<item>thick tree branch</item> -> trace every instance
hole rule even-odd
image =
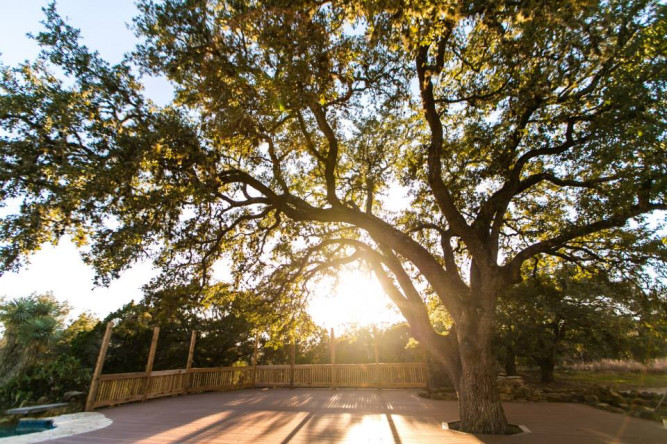
[[[454,98],[443,98],[435,99],[436,103],[443,104],[453,104],[465,102],[476,102],[485,101],[490,99],[494,96],[502,92],[509,83],[510,79],[508,76],[501,86],[494,90],[489,92],[472,94],[464,97]]]
[[[455,259],[454,250],[451,245],[451,239],[453,238],[453,234],[450,230],[446,230],[438,225],[430,223],[421,223],[408,231],[411,232],[419,231],[425,229],[431,229],[437,231],[440,236],[440,243],[443,254],[443,257],[445,265],[445,272],[449,274],[452,280],[458,280],[460,283],[459,287],[464,288],[467,286],[461,277],[459,267]]]
[[[461,364],[455,326],[452,326],[446,335],[441,335],[434,331],[423,302],[418,305],[410,303],[396,286],[385,270],[379,258],[370,256],[367,260],[374,272],[384,291],[399,309],[408,322],[414,337],[421,342],[429,346],[429,350],[440,362],[447,363],[447,369],[451,380],[458,390],[459,379],[461,372]]]
[[[270,136],[266,136],[265,139],[268,145],[268,149],[272,167],[273,175],[283,192],[288,194],[289,190],[287,183],[286,183],[280,166],[281,160],[277,157],[275,145],[272,138]]]
[[[532,185],[529,181],[522,184],[521,180],[521,176],[524,166],[532,159],[541,156],[562,154],[573,147],[581,144],[588,140],[587,136],[575,139],[573,134],[574,130],[574,120],[569,118],[565,136],[566,141],[559,145],[551,147],[544,147],[529,151],[520,156],[511,170],[508,179],[503,186],[490,197],[482,206],[476,219],[475,224],[479,227],[488,226],[490,220],[492,220],[489,236],[496,246],[503,224],[503,219],[510,203],[514,197],[522,192],[522,185],[528,187]]]
[[[555,185],[562,187],[585,188],[594,188],[599,185],[621,179],[620,176],[611,176],[581,181],[560,178],[551,173],[539,173],[530,176],[520,182],[517,190],[517,194],[522,193],[539,183],[546,181],[553,183]]]
[[[470,226],[466,223],[465,219],[456,206],[453,198],[442,178],[442,166],[441,162],[443,139],[443,126],[437,111],[430,71],[428,69],[428,46],[420,46],[417,52],[416,62],[422,106],[431,134],[431,141],[428,151],[427,167],[428,171],[428,183],[438,204],[453,232],[464,240],[474,254],[483,256],[483,249]]]
[[[335,174],[338,161],[338,156],[339,146],[337,137],[333,129],[329,124],[324,109],[318,104],[311,104],[309,107],[316,119],[318,126],[327,139],[329,147],[325,159],[325,178],[327,189],[327,201],[333,206],[340,206],[342,205],[336,194],[336,179]]]
[[[539,254],[555,250],[564,245],[569,241],[584,236],[611,228],[622,227],[629,219],[652,210],[667,210],[667,204],[646,204],[644,205],[634,205],[630,207],[625,211],[612,215],[607,218],[588,224],[571,228],[556,236],[549,239],[538,242],[527,247],[518,253],[512,260],[502,267],[505,279],[510,282],[516,282],[520,281],[520,272],[521,266],[526,260]]]
[[[317,208],[302,199],[290,194],[278,195],[267,186],[247,173],[237,170],[229,170],[219,176],[224,183],[240,182],[245,183],[262,193],[271,202],[273,206],[292,219],[298,221],[336,222],[349,224],[367,232],[375,239],[382,239],[385,244],[415,265],[438,294],[445,299],[449,299],[448,304],[452,306],[456,305],[456,300],[466,294],[470,290],[460,279],[457,274],[444,272],[442,265],[433,257],[429,251],[409,236],[383,220],[371,214],[367,214],[359,210],[347,207],[341,205],[333,208]]]

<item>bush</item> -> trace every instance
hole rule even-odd
[[[45,397],[51,402],[62,401],[64,393],[71,391],[79,391],[86,392],[89,386],[91,377],[91,369],[82,367],[78,360],[70,356],[62,356],[55,360],[33,365],[25,372],[8,380],[0,389],[0,406],[3,410],[37,402],[41,398]]]

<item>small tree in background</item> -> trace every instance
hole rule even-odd
[[[64,393],[71,391],[87,391],[93,366],[86,366],[76,356],[73,345],[90,331],[97,322],[90,314],[83,314],[67,325],[65,319],[70,310],[67,303],[57,301],[51,293],[16,298],[0,304],[0,321],[3,327],[3,338],[0,350],[0,409],[20,406],[26,402],[37,402],[41,397],[53,401],[62,401]],[[88,351],[94,356],[97,356],[98,349]]]
[[[56,343],[61,337],[64,329],[65,319],[70,310],[69,305],[57,301],[51,293],[39,295],[35,294],[10,300],[0,304],[0,322],[3,327],[3,338],[0,350],[0,384],[21,373],[41,359]]]
[[[592,274],[580,268],[557,262],[541,263],[524,282],[503,293],[499,299],[497,337],[499,357],[508,374],[516,374],[516,358],[522,358],[540,368],[541,381],[545,383],[554,381],[554,370],[557,364],[567,361],[587,361],[604,358],[631,358],[637,356],[660,356],[658,349],[652,347],[652,338],[664,344],[664,331],[661,339],[648,337],[643,325],[656,321],[656,303],[660,306],[660,299],[649,293],[645,293],[632,281],[615,281],[599,270]],[[661,332],[653,331],[654,335],[659,336]]]

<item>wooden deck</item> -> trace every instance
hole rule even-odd
[[[533,403],[506,403],[505,408],[510,422],[526,425],[533,433],[511,436],[475,436],[442,429],[441,423],[458,419],[457,404],[453,402],[425,400],[410,390],[250,389],[240,391],[207,393],[159,399],[99,410],[114,421],[108,428],[48,442],[68,444],[87,443],[107,444],[124,443],[164,444],[169,443],[325,443],[341,442],[358,443],[564,443],[632,443],[643,444],[667,442],[667,429],[656,423],[614,414],[577,404]]]

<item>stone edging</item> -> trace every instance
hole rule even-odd
[[[31,444],[70,436],[103,428],[109,426],[113,421],[101,413],[93,412],[83,412],[81,413],[68,414],[50,418],[39,418],[42,419],[53,419],[55,428],[40,432],[32,433],[24,435],[12,436],[4,438],[0,438],[0,444],[8,443],[17,444]]]
[[[521,432],[514,433],[506,436],[514,436],[526,434],[531,434],[532,432],[528,427],[524,425],[514,424],[508,424],[511,426],[519,428]],[[452,421],[450,422],[442,422],[442,430],[448,430],[455,431],[461,433],[466,433],[460,431],[455,427],[451,427],[454,425],[458,425],[459,421]]]

